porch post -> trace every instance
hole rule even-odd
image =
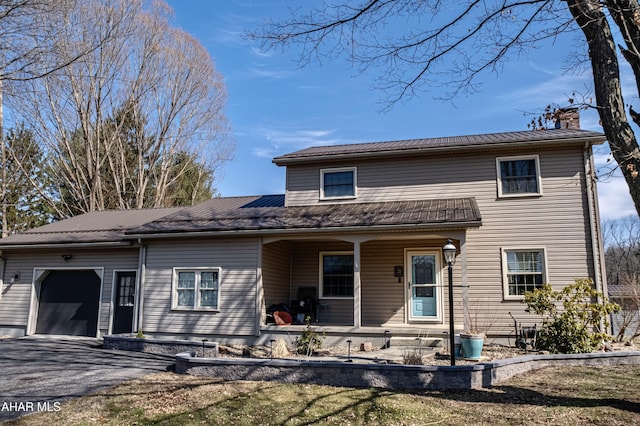
[[[262,238],[259,238],[257,244],[257,249],[258,253],[257,255],[256,278],[256,288],[255,311],[255,329],[254,336],[261,336],[262,309],[264,302],[264,290],[263,283],[262,266],[263,250],[264,242]]]
[[[360,275],[361,253],[361,245],[360,241],[356,239],[353,243],[354,259],[354,286],[353,290],[354,292],[353,299],[354,307],[353,305],[354,318],[353,325],[357,328],[361,327],[361,279]]]
[[[465,330],[469,330],[471,325],[471,320],[469,310],[468,272],[467,265],[467,257],[466,236],[466,232],[463,232],[460,237],[459,242],[460,246],[461,274],[462,294],[463,316],[463,322]]]

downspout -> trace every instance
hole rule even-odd
[[[591,243],[594,272],[594,282],[596,290],[606,296],[606,278],[604,273],[603,258],[602,253],[604,252],[600,230],[600,219],[598,209],[597,191],[594,191],[595,179],[594,173],[595,167],[593,161],[591,144],[585,143],[583,152],[583,156],[585,171],[585,181],[586,185]],[[598,304],[603,304],[602,298],[598,296],[597,300]],[[604,330],[604,325],[601,321],[600,329],[606,332],[611,330]]]
[[[4,288],[4,284],[5,264],[6,262],[4,256],[2,256],[2,252],[0,250],[0,298],[1,300]]]
[[[136,284],[136,307],[137,311],[134,315],[136,322],[133,328],[139,332],[143,331],[143,321],[144,291],[144,286],[146,271],[146,257],[147,247],[143,244],[142,239],[138,239],[138,244],[140,245],[138,270]]]

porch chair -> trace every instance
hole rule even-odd
[[[295,311],[294,320],[299,323],[304,323],[306,317],[310,317],[312,322],[318,322],[318,310],[319,304],[317,298],[317,287],[298,287],[297,294],[297,300],[292,301],[292,309]],[[302,315],[302,321],[299,320],[299,315]]]

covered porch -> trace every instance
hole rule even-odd
[[[303,330],[307,318],[313,327],[330,338],[375,341],[385,346],[391,337],[408,336],[436,341],[448,337],[449,324],[447,268],[443,258],[442,248],[450,237],[458,249],[457,258],[453,271],[454,290],[453,297],[458,306],[467,295],[467,274],[466,229],[459,229],[384,233],[291,236],[263,238],[261,258],[261,282],[258,290],[262,296],[259,329],[262,340],[289,333],[297,334]],[[278,325],[274,323],[273,312],[289,309],[291,323]],[[458,332],[464,328],[462,312],[455,311],[454,327]]]

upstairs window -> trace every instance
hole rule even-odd
[[[544,249],[503,249],[503,266],[505,297],[507,299],[516,299],[523,298],[525,293],[542,287],[546,281],[545,262],[545,256]]]
[[[529,156],[525,157],[506,157],[497,159],[498,185],[499,196],[504,197],[530,195],[541,195],[541,189],[538,156]]]
[[[338,169],[325,169],[321,170],[320,197],[322,199],[329,199],[352,198],[356,197],[356,168],[340,168]]]

